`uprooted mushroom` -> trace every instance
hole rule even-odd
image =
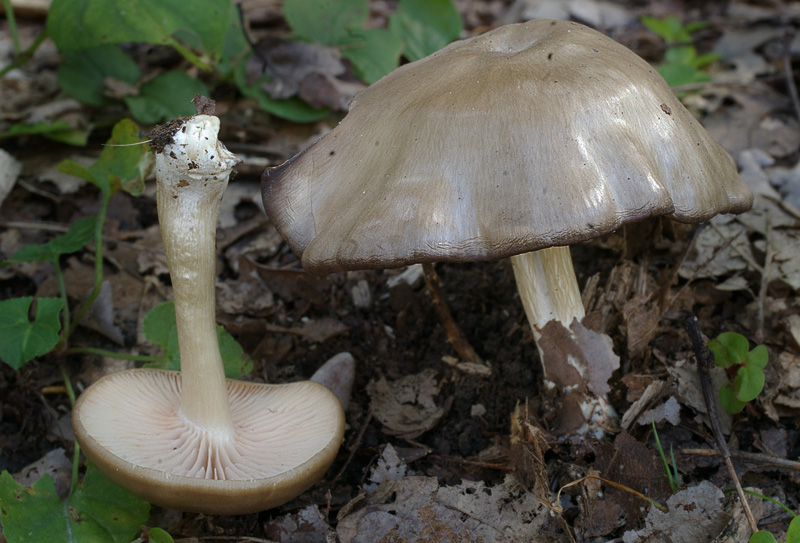
[[[614,231],[625,224],[660,215],[679,222],[698,223],[720,213],[740,213],[750,208],[753,196],[738,176],[734,162],[682,105],[656,71],[633,52],[597,31],[572,22],[538,20],[504,27],[450,45],[428,57],[399,68],[356,96],[344,121],[316,143],[282,165],[263,173],[262,190],[267,213],[309,272],[319,272],[400,267],[416,262],[465,262],[511,258],[520,296],[536,340],[546,323],[554,319],[567,326],[585,314],[568,246]],[[602,401],[580,401],[586,421],[609,415]],[[582,376],[588,369],[577,365]]]
[[[344,431],[344,414],[338,398],[324,386],[308,381],[275,386],[225,379],[217,338],[215,318],[215,233],[220,201],[237,158],[218,142],[219,119],[209,115],[199,115],[170,123],[158,141],[156,162],[158,214],[173,286],[178,339],[181,357],[181,372],[150,369],[137,369],[111,374],[91,385],[80,397],[72,413],[76,436],[86,455],[109,479],[153,503],[181,510],[221,514],[241,514],[267,509],[291,500],[323,476],[338,451]]]

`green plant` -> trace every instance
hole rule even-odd
[[[745,405],[757,397],[763,389],[765,381],[764,370],[768,362],[768,352],[765,346],[760,345],[750,350],[748,340],[740,334],[732,332],[723,332],[707,345],[714,355],[714,360],[716,365],[725,369],[730,380],[721,387],[719,394],[720,403],[725,411],[732,414],[738,413],[744,409]]]
[[[252,51],[244,32],[238,7],[229,0],[196,0],[189,11],[181,0],[54,0],[49,11],[46,28],[28,51],[16,51],[15,62],[0,72],[0,76],[25,62],[45,37],[50,37],[64,58],[58,69],[59,86],[68,94],[88,105],[100,107],[124,104],[136,120],[144,124],[153,124],[176,117],[192,115],[195,111],[189,100],[196,94],[210,94],[206,82],[181,70],[166,71],[149,80],[144,80],[138,66],[128,53],[128,44],[139,43],[169,46],[176,50],[211,83],[233,81],[244,95],[256,99],[262,108],[275,115],[297,122],[309,122],[324,117],[330,111],[315,109],[297,98],[274,99],[261,86],[266,75],[255,81],[249,79],[246,68]],[[363,28],[369,13],[368,0],[286,0],[284,14],[297,39],[335,47],[352,63],[356,76],[370,84],[395,68],[402,56],[414,61],[435,51],[460,36],[464,25],[452,0],[400,0],[387,28]],[[17,125],[0,134],[0,139],[27,134],[38,134],[70,144],[85,145],[90,129],[77,130],[62,122]]]
[[[659,438],[655,423],[654,415],[651,414],[651,422],[656,445],[658,451],[667,476],[670,488],[673,493],[677,492],[681,485],[680,479],[680,475],[678,471],[673,449],[672,445],[670,445],[670,454],[672,465],[668,462]]]
[[[663,39],[667,46],[664,57],[664,63],[656,67],[658,71],[671,87],[674,87],[710,81],[710,75],[703,69],[720,58],[719,53],[698,54],[697,50],[692,44],[692,33],[707,27],[707,22],[690,22],[685,25],[677,18],[673,16],[668,16],[662,19],[645,16],[640,20],[646,28]]]

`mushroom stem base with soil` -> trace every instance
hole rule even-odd
[[[542,329],[549,321],[556,320],[569,330],[574,320],[581,321],[585,315],[585,311],[568,246],[557,246],[512,256],[510,258],[519,294],[536,342],[544,372],[545,382],[549,388],[556,384],[548,378],[547,367],[551,361],[545,359],[546,355],[541,346]],[[602,435],[602,428],[615,427],[616,414],[605,397],[594,396],[588,390],[578,403],[586,424],[578,432]],[[568,363],[574,367],[582,378],[586,378],[588,368],[571,356],[565,360],[554,360],[554,364]],[[564,390],[559,392],[565,395],[581,392],[576,390]]]

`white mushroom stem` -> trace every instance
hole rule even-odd
[[[220,203],[232,169],[239,160],[217,141],[220,120],[215,116],[198,115],[188,120],[174,132],[173,139],[156,157],[157,195],[158,215],[173,287],[177,329],[181,360],[181,412],[188,421],[204,429],[224,432],[233,430],[224,371],[217,338],[215,314],[215,235]]]
[[[546,382],[553,384],[548,378],[543,352],[539,343],[542,328],[551,320],[559,321],[565,328],[569,329],[574,319],[581,321],[585,315],[585,311],[573,266],[569,246],[559,246],[513,256],[511,260],[519,293],[538,348]],[[603,428],[609,426],[616,418],[615,412],[605,398],[590,395],[580,400],[580,407],[586,422],[577,432],[582,434],[590,433],[598,437],[603,436]],[[583,378],[587,377],[587,369],[580,360],[568,356],[567,363],[571,364]],[[569,389],[560,392],[570,395]]]
[[[557,320],[568,328],[574,319],[580,320],[586,316],[573,266],[569,246],[547,248],[534,252],[524,253],[510,257],[519,293],[536,341],[542,336],[539,331],[548,321]]]

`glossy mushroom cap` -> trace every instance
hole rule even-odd
[[[345,423],[340,401],[324,386],[308,381],[282,385],[267,385],[227,380],[233,430],[227,432],[192,424],[181,414],[181,381],[179,372],[139,369],[111,374],[93,384],[78,400],[73,411],[73,424],[76,436],[89,460],[113,482],[155,504],[180,510],[218,514],[242,514],[264,510],[285,503],[301,493],[322,477],[334,459],[342,440]]]
[[[597,31],[572,22],[538,20],[505,27],[453,44],[428,57],[395,70],[357,96],[344,120],[321,140],[280,167],[264,172],[262,190],[267,213],[308,271],[323,273],[342,270],[398,267],[410,262],[491,260],[553,246],[568,245],[608,233],[630,222],[661,214],[682,222],[701,222],[719,213],[739,213],[751,208],[752,195],[737,174],[735,163],[680,103],[657,72],[633,52]]]

